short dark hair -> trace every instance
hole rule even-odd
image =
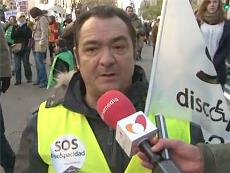
[[[75,23],[75,27],[74,25],[75,31],[75,43],[76,47],[78,47],[79,37],[79,33],[83,25],[88,19],[92,17],[96,17],[104,19],[115,17],[117,17],[121,19],[126,25],[128,29],[133,45],[134,50],[135,52],[136,44],[136,32],[132,24],[128,15],[121,9],[116,7],[103,5],[101,6],[97,6],[86,12],[81,14]]]
[[[10,18],[13,18],[14,22],[17,22],[16,17],[17,16],[9,16],[8,20],[10,20]]]
[[[127,6],[125,10],[126,12],[128,8],[134,9],[133,8],[132,6]]]
[[[62,38],[58,38],[55,42],[55,44],[61,48],[66,48],[66,40]]]
[[[41,9],[37,8],[38,7],[35,7],[31,8],[29,12],[33,19],[34,18],[35,18],[43,14]]]

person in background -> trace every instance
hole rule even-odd
[[[23,63],[23,64],[25,75],[27,82],[28,83],[32,82],[32,73],[29,58],[28,53],[29,55],[30,49],[31,48],[28,48],[29,39],[32,37],[32,33],[31,29],[27,26],[27,23],[25,13],[21,12],[18,12],[17,15],[17,25],[14,25],[13,27],[11,36],[15,43],[21,43],[22,45],[22,47],[20,51],[18,52],[13,52],[15,65],[15,76],[16,80],[15,85],[20,85],[22,80],[21,73],[21,63]]]
[[[223,10],[222,1],[220,0],[203,0],[197,12],[197,17],[203,37],[208,49],[210,55],[210,59],[213,63],[217,73],[218,80],[220,83],[223,89],[226,82],[226,78],[227,76],[225,60],[229,57],[230,49],[230,22],[225,19]]]
[[[36,66],[37,75],[37,79],[34,85],[39,85],[39,88],[46,88],[48,80],[47,77],[45,62],[46,55],[48,44],[48,21],[47,17],[43,15],[42,11],[38,8],[37,7],[33,7],[29,12],[31,16],[31,17],[35,19],[35,23],[33,27],[33,32],[32,34],[34,41],[33,53],[34,55]]]
[[[10,45],[14,44],[14,40],[11,38],[11,34],[12,32],[13,26],[17,24],[16,16],[10,16],[4,26],[5,33],[5,37],[9,46],[12,46]]]
[[[137,36],[136,35],[137,39],[137,51],[136,60],[141,60],[142,58],[141,56],[142,50],[144,43],[145,31],[141,21],[138,17],[133,11],[133,7],[129,6],[126,7],[126,12],[128,15],[134,28],[135,28]]]
[[[109,172],[120,173],[124,172],[129,173],[150,173],[151,171],[141,166],[139,158],[135,155],[130,159],[117,142],[115,138],[115,131],[103,121],[96,110],[97,102],[101,95],[110,90],[119,90],[129,97],[137,111],[144,110],[148,87],[148,84],[144,70],[140,66],[135,65],[136,33],[127,14],[121,9],[109,6],[97,6],[79,16],[78,22],[74,26],[75,34],[75,53],[79,71],[69,76],[69,80],[66,80],[65,84],[61,85],[49,99],[40,105],[38,110],[34,112],[31,120],[22,134],[20,145],[16,159],[15,169],[15,173],[20,173],[25,172],[29,173],[64,172],[87,172],[105,173]],[[203,138],[200,128],[191,124],[190,122],[181,122],[174,119],[166,122],[171,124],[170,137],[183,140],[189,143],[194,143],[201,142]],[[72,157],[70,162],[67,156]]]
[[[64,28],[71,23],[72,23],[72,19],[70,18],[66,18],[63,22],[63,28]]]
[[[76,8],[75,11],[75,16],[76,20],[72,22],[67,25],[66,26],[64,29],[62,35],[61,33],[61,38],[65,39],[67,44],[67,48],[74,54],[73,50],[74,46],[74,26],[78,19],[81,13],[81,10],[78,8]],[[70,22],[70,20],[66,20],[69,22]]]
[[[60,38],[55,41],[55,55],[54,60],[52,66],[50,70],[48,82],[47,88],[53,87],[56,83],[56,79],[60,73],[65,73],[71,71],[75,69],[74,58],[72,53],[66,46],[66,42],[64,39]]]
[[[155,48],[157,39],[157,35],[160,21],[160,17],[159,15],[154,23],[154,25],[153,25],[151,33],[152,33],[151,35],[152,41],[153,51],[153,55],[154,57]]]
[[[1,93],[5,93],[8,89],[10,85],[11,76],[10,57],[11,57],[10,52],[8,47],[7,42],[4,36],[5,33],[4,33],[2,24],[0,23],[0,70],[0,97],[1,97]],[[0,104],[0,164],[3,168],[5,172],[6,173],[13,173],[13,171],[15,160],[15,155],[13,151],[6,138],[5,134],[4,119],[2,110],[1,105],[1,103]],[[1,102],[1,98],[0,99]]]
[[[151,35],[149,35],[151,28],[149,22],[145,22],[144,25],[145,35],[145,39],[144,40],[146,44],[146,45],[150,45],[150,41],[149,36]]]
[[[66,40],[67,47],[72,53],[74,56],[74,34],[75,30],[74,32],[74,27],[76,24],[78,20],[81,13],[82,13],[80,9],[81,8],[75,8],[75,20],[70,23],[67,25],[66,26],[63,31],[60,37]],[[74,60],[75,65],[76,67],[76,63],[77,63],[75,59]],[[70,20],[67,20],[67,22],[70,22]]]
[[[171,158],[176,165],[182,173],[229,173],[230,167],[230,143],[224,144],[204,144],[190,145],[178,140],[168,139],[159,139],[155,138],[151,141],[152,147],[152,151],[156,153],[160,153],[163,149],[167,148],[169,150]],[[139,151],[138,155],[142,160],[142,165],[149,169],[153,169],[153,165],[149,162],[144,153],[140,152]]]
[[[48,10],[41,10],[42,11],[42,15],[45,17],[46,17],[47,21],[48,19],[48,24],[49,22]],[[44,60],[44,64],[46,64],[47,60],[47,48],[46,51]],[[48,43],[48,47],[49,49],[49,45]],[[48,32],[48,34],[49,34],[49,33]]]
[[[4,26],[5,33],[5,37],[9,46],[10,53],[11,57],[12,75],[16,74],[15,73],[15,65],[14,60],[12,54],[13,56],[12,52],[11,47],[14,43],[14,41],[11,36],[13,28],[13,26],[17,24],[16,17],[14,16],[10,16]]]
[[[48,35],[49,46],[50,58],[50,62],[52,66],[54,54],[55,42],[58,37],[59,24],[56,22],[55,17],[56,16],[51,16],[53,15],[49,16],[49,20]]]

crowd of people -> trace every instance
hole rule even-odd
[[[75,9],[76,20],[72,21],[71,17],[67,16],[66,20],[63,21],[63,23],[58,23],[54,15],[48,15],[48,11],[42,10],[34,6],[29,12],[27,16],[24,12],[18,12],[16,16],[10,16],[4,24],[5,37],[9,46],[10,51],[11,55],[11,61],[12,75],[15,76],[15,81],[14,85],[22,85],[22,72],[21,67],[23,63],[25,79],[27,83],[31,83],[33,81],[33,85],[37,85],[41,88],[47,88],[48,80],[48,75],[57,76],[53,74],[47,73],[46,63],[50,62],[50,66],[52,66],[55,58],[57,53],[60,53],[60,51],[56,45],[56,41],[60,42],[59,38],[65,40],[65,45],[64,49],[68,49],[73,55],[74,41],[74,25],[78,18],[81,13],[81,9]],[[141,55],[144,41],[150,45],[149,34],[149,25],[143,24],[142,22],[134,12],[133,6],[128,6],[125,10],[129,17],[136,31],[137,43],[136,42],[137,48],[135,57],[137,61],[142,59]],[[32,79],[32,73],[31,66],[30,57],[31,51],[34,58],[35,65],[36,71],[36,79]],[[63,72],[63,69],[66,70],[69,68],[64,68],[58,63],[60,65],[56,65],[56,72]],[[74,58],[71,66],[75,65],[76,70],[76,62]],[[66,59],[69,62],[73,60]],[[47,61],[47,57],[51,58]],[[50,54],[47,56],[47,52]]]
[[[68,67],[64,68],[59,64],[61,63],[56,64],[57,56],[61,51],[68,48],[73,54],[73,43],[70,48],[66,42],[60,50],[58,43],[63,42],[63,38],[67,42],[74,38],[68,39],[62,36],[62,30],[69,25],[72,21],[68,18],[63,22],[63,26],[55,20],[55,16],[48,16],[46,11],[43,11],[36,7],[33,7],[29,12],[30,17],[31,16],[32,20],[30,20],[26,14],[22,12],[18,12],[16,16],[10,16],[8,20],[4,25],[5,36],[10,50],[11,58],[12,69],[12,73],[15,77],[15,81],[14,85],[21,85],[22,81],[21,70],[22,63],[23,64],[25,77],[27,83],[31,83],[34,80],[33,85],[37,85],[41,88],[47,88],[48,80],[47,70],[46,63],[49,62],[51,67],[55,61],[54,65],[56,69],[56,74],[62,72],[69,69]],[[36,71],[36,79],[33,79],[32,78],[32,74],[30,58],[31,51],[34,58],[35,65]],[[76,66],[75,62],[73,56],[69,56],[65,59],[57,61],[57,62],[64,61],[72,62],[71,67],[73,70],[72,66]],[[47,51],[49,52],[49,56],[47,56]],[[47,57],[50,57],[50,60],[47,60]],[[68,64],[64,64],[64,66],[69,66]],[[54,74],[50,74],[50,75],[54,77]]]
[[[141,55],[145,38],[148,37],[146,43],[149,44],[149,34],[150,29],[142,24],[140,20],[133,12],[133,8],[129,6],[124,10],[115,7],[105,6],[98,6],[81,14],[77,12],[75,21],[67,20],[65,29],[61,32],[58,24],[53,16],[49,16],[37,7],[30,9],[29,13],[34,20],[33,24],[26,19],[25,13],[18,13],[16,17],[11,17],[5,27],[5,33],[1,28],[1,42],[6,43],[1,48],[1,53],[6,52],[6,56],[0,56],[2,58],[8,58],[3,62],[7,62],[4,72],[0,67],[1,92],[5,92],[9,88],[11,78],[10,59],[13,64],[13,70],[16,79],[15,85],[20,85],[22,81],[21,74],[21,62],[23,62],[27,83],[32,82],[32,75],[29,57],[31,50],[35,60],[37,77],[34,84],[42,88],[57,86],[55,93],[47,100],[40,105],[31,118],[22,134],[19,148],[15,156],[4,135],[4,123],[1,132],[1,145],[8,153],[1,152],[1,163],[6,173],[77,172],[111,172],[118,173],[125,172],[129,173],[152,172],[158,163],[150,163],[146,156],[141,150],[131,158],[127,156],[115,139],[115,130],[106,125],[97,113],[97,101],[101,95],[110,90],[118,90],[122,92],[130,99],[137,110],[144,110],[148,87],[148,82],[143,68],[134,63],[142,59]],[[175,164],[184,173],[190,172],[199,173],[227,173],[230,169],[230,151],[229,144],[205,145],[201,127],[191,122],[184,121],[174,118],[167,118],[166,125],[168,125],[169,137],[178,140],[164,139],[150,139],[150,144],[153,152],[159,153],[164,148],[168,148]],[[204,0],[197,14],[198,23],[210,50],[210,55],[213,60],[221,85],[225,82],[221,80],[222,71],[223,67],[223,62],[229,54],[230,49],[226,50],[230,44],[229,23],[225,19],[221,10],[222,5],[220,0]],[[46,66],[47,49],[49,49],[51,66],[49,77],[47,77]],[[214,39],[209,38],[213,30],[216,31]],[[1,122],[3,124],[3,116],[0,106]],[[75,70],[76,71],[63,75],[63,72],[68,72]],[[62,78],[66,78],[65,83],[61,83]],[[153,26],[152,31],[159,29]],[[158,19],[156,26],[160,25]],[[155,43],[153,42],[153,53]],[[177,127],[171,125],[176,123]]]

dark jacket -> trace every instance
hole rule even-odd
[[[204,164],[203,173],[228,173],[230,170],[230,143],[226,143],[228,144],[199,144],[199,146],[202,152],[203,156]]]
[[[225,84],[226,82],[227,73],[226,68],[225,60],[229,57],[230,51],[230,22],[226,20],[224,25],[223,32],[221,39],[220,38],[219,46],[214,56],[213,61],[214,66],[217,72],[218,79],[221,84]]]
[[[136,31],[136,34],[139,35],[144,35],[145,34],[145,30],[143,24],[142,26],[142,21],[140,20],[136,14],[132,14],[134,15],[130,16],[130,19],[133,26]]]
[[[66,40],[66,45],[68,49],[72,51],[73,54],[73,49],[75,45],[74,44],[74,38],[75,40],[74,35],[74,28],[75,30],[74,26],[76,22],[77,21],[73,22],[67,25],[64,29],[62,35],[61,33],[61,38],[62,38]]]
[[[21,26],[17,26],[19,25],[13,26],[13,28],[11,36],[13,40],[14,38],[15,43],[22,43],[23,45],[23,49],[26,49],[28,45],[29,40],[32,36],[32,32],[30,28],[27,25],[27,23],[25,23]]]
[[[75,73],[69,83],[66,89],[62,90],[57,90],[56,94],[48,100],[46,106],[47,108],[62,104],[65,108],[78,113],[85,115],[94,133],[102,151],[109,166],[111,171],[114,173],[122,173],[126,169],[130,159],[121,148],[115,139],[115,131],[108,127],[102,120],[96,111],[88,106],[84,101],[85,89],[83,82],[81,78],[80,73]],[[48,166],[43,162],[38,154],[37,137],[37,112],[35,112],[31,120],[23,132],[18,155],[17,156],[15,168],[15,173],[43,173],[47,172]],[[132,101],[137,111],[144,110],[146,97],[147,95],[148,83],[145,76],[144,70],[140,67],[136,65],[135,70],[133,77],[133,82],[127,94],[128,98]],[[195,143],[199,142],[203,142],[203,137],[201,131],[201,129],[191,124],[191,128],[192,142]]]

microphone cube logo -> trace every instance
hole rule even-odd
[[[137,116],[134,123],[130,123],[126,125],[126,129],[131,133],[136,134],[143,133],[145,131],[146,127],[146,119],[144,115],[141,114]]]
[[[135,149],[139,144],[142,141],[147,138],[148,139],[152,138],[156,135],[157,129],[155,125],[148,119],[142,111],[139,111],[125,118],[124,118],[117,122],[116,137],[117,141],[129,157],[137,153]]]

